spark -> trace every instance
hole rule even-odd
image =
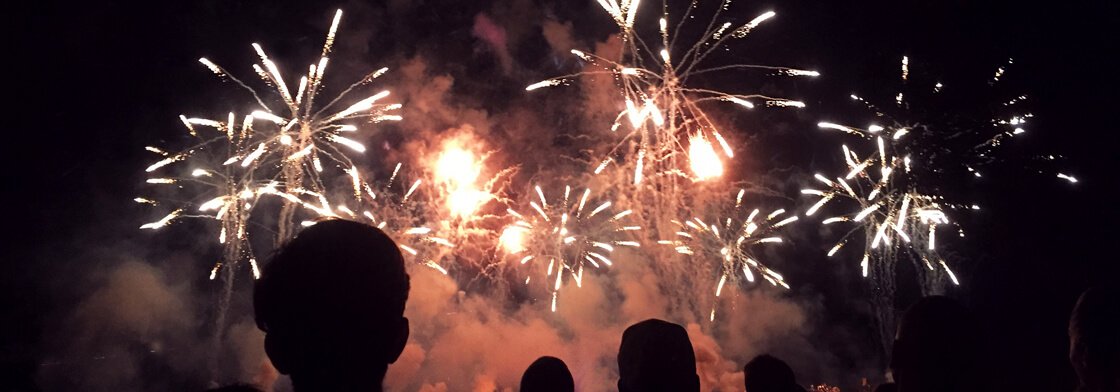
[[[331,137],[331,141],[341,144],[350,148],[357,152],[362,153],[366,152],[366,147],[362,144],[356,141],[342,136],[335,135]]]
[[[821,128],[831,129],[838,130],[849,133],[858,134],[862,134],[862,132],[855,128],[845,126],[829,122],[820,122],[816,125]]]
[[[526,87],[524,91],[531,91],[542,88],[556,86],[562,84],[562,80],[551,79],[553,80],[546,80],[534,83]]]
[[[184,157],[180,155],[176,155],[164,159],[152,164],[145,169],[145,172],[152,172],[167,165],[183,159]]]
[[[953,283],[954,285],[958,285],[959,286],[960,284],[955,274],[947,265],[944,261],[945,260],[940,260],[940,264]]]
[[[151,229],[153,230],[162,228],[166,226],[172,222],[176,218],[181,214],[182,210],[175,210],[157,221],[141,225],[139,229]]]
[[[247,167],[264,154],[266,150],[266,143],[260,143],[257,148],[244,159],[241,164],[242,167]]]
[[[755,105],[749,101],[733,96],[728,96],[721,99],[738,104],[745,107],[749,109],[754,109]]]

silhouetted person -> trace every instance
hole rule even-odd
[[[534,361],[525,371],[520,383],[520,392],[574,392],[574,380],[569,370],[564,362],[557,358],[549,356],[543,356]]]
[[[770,355],[764,354],[755,357],[744,366],[744,384],[746,392],[804,392],[803,388],[796,383],[794,372],[784,361]]]
[[[686,331],[682,326],[657,319],[649,319],[630,326],[624,332],[618,356],[619,379],[618,384],[619,392],[654,391],[667,391],[680,392],[699,391],[699,378],[696,373],[695,355]]]
[[[408,320],[402,316],[409,289],[409,280],[402,256],[396,244],[380,230],[360,223],[342,220],[328,220],[305,229],[273,256],[256,284],[254,299],[256,322],[265,335],[265,351],[279,373],[290,375],[295,391],[379,391],[388,365],[396,361],[403,350],[409,333]]]
[[[898,327],[891,360],[892,371],[898,392],[932,392],[975,391],[981,389],[978,355],[980,342],[977,324],[971,313],[955,300],[940,296],[932,296],[920,299],[905,312]]]
[[[1120,392],[1120,295],[1115,288],[1090,288],[1081,295],[1072,312],[1069,323],[1070,350],[1069,355],[1070,361],[1079,379],[1079,392]]]

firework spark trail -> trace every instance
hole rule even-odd
[[[611,78],[618,94],[619,109],[609,129],[617,137],[591,166],[618,190],[623,206],[633,210],[651,239],[671,238],[679,228],[671,220],[688,215],[705,191],[697,182],[714,183],[725,173],[724,165],[735,157],[734,138],[710,116],[708,111],[721,106],[748,110],[758,107],[804,107],[803,102],[758,94],[723,91],[703,85],[713,77],[736,74],[743,71],[757,71],[778,76],[811,77],[820,75],[815,71],[779,67],[739,64],[718,64],[716,51],[732,50],[733,43],[744,38],[776,14],[766,12],[749,21],[734,22],[722,14],[731,2],[720,2],[700,36],[683,32],[686,21],[698,19],[698,2],[692,2],[677,18],[665,11],[658,20],[658,35],[644,38],[635,28],[638,1],[604,1],[599,3],[619,26],[622,47],[616,56],[571,50],[584,66],[580,72],[552,78],[532,84],[528,90],[571,84],[575,80],[589,81],[598,78]],[[658,248],[645,249],[658,273],[668,276],[686,276],[701,280],[678,287],[663,287],[665,291],[687,290],[690,285],[705,284],[693,266],[675,261],[681,255]],[[682,296],[672,299],[687,308],[702,308],[694,297]]]
[[[846,144],[840,145],[847,169],[835,177],[815,174],[823,189],[806,189],[802,192],[819,198],[805,213],[811,217],[827,204],[846,199],[852,208],[848,213],[823,219],[825,225],[854,225],[827,253],[831,257],[854,242],[862,233],[863,245],[859,271],[870,282],[884,348],[890,347],[894,332],[895,265],[900,257],[908,259],[915,265],[920,288],[925,295],[942,293],[946,282],[959,286],[960,281],[947,262],[938,255],[938,227],[953,224],[949,216],[958,210],[979,210],[975,204],[947,200],[941,190],[945,184],[961,179],[951,175],[964,175],[980,178],[983,167],[999,159],[997,150],[1010,139],[1026,133],[1025,124],[1032,115],[1020,107],[1029,97],[1018,93],[1011,98],[996,98],[997,104],[977,105],[962,110],[934,106],[946,102],[967,102],[966,97],[946,95],[959,91],[938,81],[932,81],[926,86],[910,57],[902,57],[899,77],[900,89],[888,99],[881,99],[881,104],[854,94],[850,97],[874,113],[875,120],[864,128],[825,122],[817,124],[822,129],[841,132],[864,143],[857,148],[868,155],[863,157]],[[998,86],[1007,66],[1000,68],[989,82],[990,86]],[[957,232],[963,237],[963,231],[957,226]]]
[[[144,170],[151,174],[164,173],[178,166],[189,166],[190,176],[149,178],[148,183],[174,185],[197,194],[200,201],[190,201],[176,213],[142,227],[154,229],[173,223],[177,219],[203,217],[221,221],[218,240],[226,249],[225,266],[235,266],[239,260],[254,259],[247,242],[249,218],[261,195],[279,196],[285,203],[278,222],[279,242],[292,236],[296,208],[304,207],[318,216],[335,216],[325,199],[318,205],[302,200],[302,196],[324,193],[323,158],[335,164],[357,180],[357,172],[347,154],[351,152],[363,153],[366,148],[351,136],[343,135],[355,133],[361,124],[401,120],[395,113],[401,105],[381,103],[389,93],[385,91],[377,92],[341,110],[331,111],[332,107],[352,91],[365,85],[386,71],[381,69],[364,77],[326,105],[317,108],[315,102],[323,86],[323,77],[342,14],[340,9],[334,17],[318,62],[310,65],[307,74],[302,76],[294,96],[275,63],[258,43],[251,44],[261,62],[252,66],[265,83],[274,88],[282,104],[270,106],[263,95],[207,58],[200,58],[199,62],[212,72],[249,91],[259,109],[241,118],[230,112],[223,120],[179,117],[188,132],[198,143],[177,153],[169,153],[159,148],[148,146],[147,150],[159,155],[160,159]],[[140,197],[144,204],[156,205],[160,203]]]
[[[916,63],[904,55],[902,59],[899,91],[889,99],[875,100],[852,94],[851,99],[872,111],[881,125],[869,127],[866,131],[886,130],[880,136],[895,141],[901,154],[910,160],[923,163],[932,170],[944,172],[961,166],[975,177],[983,177],[983,167],[1004,158],[999,150],[1010,140],[1028,133],[1026,124],[1035,116],[1024,107],[1031,101],[1027,94],[1006,92],[1004,76],[1014,61],[1010,59],[996,70],[985,93],[991,101],[963,109],[943,106],[961,102],[968,102],[971,97],[962,95],[963,89],[911,75]],[[836,125],[838,130],[845,130],[843,125]]]
[[[424,206],[417,202],[416,196],[423,184],[423,180],[404,181],[400,172],[402,164],[398,163],[389,179],[384,184],[374,185],[363,178],[357,168],[347,170],[352,175],[352,190],[341,194],[346,195],[343,203],[330,203],[327,196],[310,190],[298,189],[293,194],[275,193],[281,197],[305,208],[315,218],[302,221],[301,226],[311,226],[321,219],[340,218],[364,222],[383,230],[395,240],[406,257],[411,257],[416,263],[436,270],[444,274],[448,273],[447,268],[439,262],[445,254],[455,247],[449,240],[438,236],[428,224],[430,218],[423,212]]]
[[[994,160],[994,151],[1006,140],[1026,132],[1024,127],[1031,114],[1021,112],[1018,106],[1028,98],[1020,94],[1009,100],[1001,99],[994,116],[977,118],[946,115],[947,110],[922,108],[918,103],[921,99],[945,94],[945,86],[940,82],[932,83],[931,88],[909,88],[920,82],[912,74],[914,63],[904,55],[899,78],[902,87],[889,104],[881,105],[854,94],[850,97],[874,112],[877,122],[861,128],[827,122],[817,124],[822,129],[840,131],[870,144],[873,152],[863,160],[844,143],[841,148],[848,169],[845,175],[832,178],[817,174],[816,178],[827,190],[805,189],[803,193],[818,196],[818,200],[805,213],[810,216],[832,200],[849,199],[856,201],[857,210],[850,214],[823,219],[823,223],[852,222],[863,228],[866,240],[861,270],[866,277],[869,263],[876,263],[876,254],[883,257],[902,247],[910,249],[928,270],[935,270],[935,264],[940,264],[945,275],[955,284],[959,283],[952,271],[936,254],[936,226],[949,224],[948,211],[955,209],[979,209],[964,203],[948,203],[936,190],[945,173],[953,173],[957,167],[975,177],[982,177],[980,167]],[[858,230],[854,229],[827,252],[829,256],[835,255]],[[1005,66],[999,69],[989,84],[996,85],[1005,72]],[[891,251],[876,252],[885,247]]]
[[[169,186],[190,191],[197,195],[160,220],[142,225],[140,229],[159,229],[185,218],[196,218],[211,219],[220,221],[216,241],[224,247],[223,258],[216,263],[212,275],[213,280],[222,267],[235,267],[238,261],[252,258],[253,252],[247,240],[249,221],[253,207],[274,183],[267,179],[259,179],[259,173],[240,164],[246,157],[251,157],[259,147],[253,145],[246,133],[237,131],[235,117],[231,112],[226,122],[210,122],[184,118],[184,124],[204,125],[213,127],[217,135],[180,153],[171,154],[153,146],[145,149],[165,158],[146,168],[146,172],[156,174],[170,171],[167,167],[175,163],[182,162],[195,168],[183,176],[148,178],[147,183],[159,186]],[[158,207],[165,203],[155,200],[141,197],[134,200],[139,203]],[[203,131],[188,127],[188,131],[200,138]],[[213,164],[216,153],[222,163]]]
[[[735,157],[733,149],[720,129],[699,105],[713,100],[728,102],[750,109],[758,105],[769,106],[804,107],[802,102],[756,94],[729,93],[687,84],[688,79],[697,75],[719,71],[746,69],[761,69],[778,75],[797,76],[818,76],[818,72],[789,68],[738,64],[706,67],[704,60],[717,49],[726,47],[730,40],[742,38],[764,21],[774,16],[774,12],[767,12],[747,23],[733,29],[732,21],[716,26],[726,2],[717,10],[705,32],[692,46],[681,48],[675,46],[681,26],[688,19],[697,4],[690,5],[677,27],[670,32],[667,13],[659,20],[660,28],[659,47],[651,47],[635,33],[633,27],[638,1],[601,0],[600,4],[612,17],[620,28],[625,47],[618,59],[614,60],[577,50],[571,52],[593,68],[579,73],[557,77],[532,84],[526,90],[568,84],[569,80],[581,76],[608,75],[615,80],[625,108],[618,113],[610,129],[614,133],[623,127],[625,134],[601,162],[603,166],[621,158],[632,166],[634,184],[639,185],[646,178],[668,176],[683,177],[694,180],[704,180],[719,176],[708,168],[713,164]],[[676,156],[687,157],[692,161],[698,159],[693,153],[704,153],[702,171],[686,174],[687,168],[677,162]],[[723,158],[712,160],[718,155],[710,154],[712,142],[717,142]],[[706,144],[697,149],[696,142]],[[638,147],[631,149],[631,142]]]
[[[936,250],[935,235],[937,225],[950,224],[940,195],[923,194],[913,186],[914,176],[910,175],[906,159],[891,156],[887,144],[882,137],[874,137],[875,143],[880,149],[863,159],[845,144],[841,149],[848,167],[842,175],[831,178],[819,173],[813,176],[824,189],[808,188],[801,190],[803,194],[818,197],[817,201],[806,210],[805,216],[813,216],[829,203],[836,203],[841,200],[850,200],[855,208],[846,214],[829,217],[822,220],[823,225],[830,225],[846,222],[855,224],[857,228],[850,231],[827,252],[831,258],[862,228],[868,238],[863,255],[865,259],[873,257],[879,247],[908,247],[923,254],[931,253]],[[834,128],[834,124],[822,123],[821,128]],[[867,277],[867,268],[863,267],[863,275]],[[848,128],[860,132],[864,130]]]
[[[191,176],[180,178],[158,177],[147,180],[152,184],[188,185],[204,199],[212,197],[198,205],[199,215],[172,214],[141,228],[157,228],[165,226],[182,217],[205,217],[221,221],[218,239],[224,250],[223,258],[211,271],[211,279],[215,279],[223,266],[233,267],[248,259],[254,279],[260,276],[248,239],[249,221],[261,195],[279,196],[283,203],[276,225],[276,244],[294,237],[297,208],[304,207],[324,216],[335,216],[323,194],[325,190],[322,175],[324,158],[349,172],[356,189],[360,182],[357,170],[347,155],[347,151],[364,152],[365,148],[360,142],[342,134],[358,131],[356,122],[372,123],[401,120],[395,112],[401,105],[380,103],[389,93],[383,90],[338,111],[327,112],[352,91],[363,86],[384,73],[385,69],[373,72],[347,88],[331,102],[317,109],[315,101],[323,85],[323,77],[342,14],[340,9],[332,21],[318,62],[310,65],[307,74],[301,77],[294,97],[277,65],[257,42],[251,45],[261,61],[252,68],[266,84],[274,88],[282,103],[273,107],[254,89],[207,58],[198,61],[212,72],[248,90],[259,107],[237,124],[238,117],[231,111],[225,121],[179,116],[189,134],[199,140],[198,144],[172,156],[155,147],[147,150],[162,155],[162,159],[147,167],[146,172],[166,171],[173,163],[184,162],[193,166]],[[213,337],[213,352],[219,352],[226,326],[226,315],[232,296],[234,274],[228,273],[223,276],[224,287],[214,322],[218,332]],[[300,199],[300,195],[319,194],[320,205],[315,206]],[[216,153],[224,153],[220,165],[204,158]],[[194,208],[195,202],[191,201],[177,212]],[[217,373],[217,359],[211,361],[211,373]]]
[[[765,214],[759,209],[750,210],[743,206],[743,199],[746,193],[746,189],[740,189],[736,197],[733,207],[724,215],[705,220],[697,217],[672,221],[679,229],[673,240],[659,240],[658,244],[670,246],[678,253],[696,259],[717,261],[719,268],[719,279],[715,289],[715,297],[720,297],[726,284],[737,284],[743,281],[754,283],[757,275],[775,287],[790,288],[782,275],[761,262],[756,248],[768,244],[774,244],[783,242],[782,238],[776,233],[779,229],[795,222],[799,219],[796,215],[788,215],[783,208]],[[717,306],[713,303],[709,321],[714,321]]]
[[[610,254],[618,247],[640,247],[639,243],[633,239],[640,226],[630,222],[631,209],[613,213],[611,201],[597,201],[591,198],[592,190],[575,191],[569,186],[564,187],[563,196],[550,202],[540,186],[534,186],[533,199],[528,202],[529,209],[522,213],[510,208],[507,212],[515,222],[505,227],[499,238],[499,248],[508,258],[515,259],[518,264],[532,266],[536,270],[544,270],[544,282],[551,297],[551,310],[556,311],[558,291],[562,289],[565,276],[578,287],[582,287],[584,270],[610,268],[614,263]],[[532,280],[531,273],[525,283]]]
[[[828,226],[844,224],[852,226],[826,254],[832,258],[844,247],[854,242],[862,235],[862,253],[859,264],[860,274],[868,280],[871,293],[870,300],[877,315],[879,333],[883,349],[889,352],[893,339],[894,328],[895,268],[900,251],[905,249],[923,259],[936,258],[935,235],[937,226],[949,223],[938,196],[924,194],[912,186],[909,160],[891,155],[883,138],[874,136],[875,152],[863,159],[845,144],[841,148],[847,168],[835,177],[827,177],[819,173],[814,176],[824,189],[804,188],[801,193],[819,198],[805,212],[805,216],[814,216],[828,204],[842,203],[850,208],[847,213],[822,219],[822,224]],[[831,124],[823,123],[822,128],[839,129]],[[854,132],[864,132],[859,129],[844,127]],[[922,273],[921,268],[918,273],[922,276],[937,276]],[[947,272],[949,267],[942,262]]]

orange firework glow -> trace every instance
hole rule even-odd
[[[515,254],[520,253],[526,250],[525,242],[528,229],[522,226],[513,225],[505,228],[499,238],[499,245],[504,251],[510,254]]]
[[[446,207],[453,217],[462,218],[471,216],[485,203],[494,197],[487,192],[479,189],[477,182],[483,168],[482,160],[472,151],[464,147],[462,141],[458,139],[449,139],[443,143],[442,150],[435,161],[434,174],[436,183],[440,184],[446,192]]]
[[[689,158],[692,170],[696,180],[699,181],[720,177],[723,173],[723,166],[711,143],[702,135],[694,135],[690,137]]]

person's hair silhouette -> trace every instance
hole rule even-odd
[[[805,391],[796,382],[794,373],[790,366],[780,359],[767,354],[763,354],[755,357],[743,367],[745,392],[788,392]]]
[[[1069,325],[1070,348],[1069,359],[1079,379],[1079,391],[1088,392],[1120,391],[1120,296],[1115,288],[1098,288],[1087,289],[1079,298],[1071,314]]]
[[[978,326],[973,316],[963,305],[952,299],[940,295],[922,298],[906,310],[899,324],[891,358],[891,369],[899,392],[913,392],[972,391],[982,389],[979,368],[980,342]]]
[[[619,392],[652,391],[670,391],[679,392],[700,391],[699,378],[696,373],[695,355],[686,331],[682,326],[657,319],[649,319],[630,326],[624,332],[618,355],[619,380],[618,385]]]
[[[557,358],[549,356],[543,356],[534,361],[525,371],[521,379],[520,386],[520,392],[570,392],[574,391],[574,380],[569,370],[564,362]]]
[[[272,257],[256,284],[253,303],[258,327],[265,332],[265,351],[280,374],[290,374],[294,390],[300,391],[327,390],[379,390],[388,364],[395,362],[403,350],[409,334],[408,320],[402,316],[409,289],[409,280],[402,256],[396,244],[383,232],[373,227],[352,221],[327,220],[306,228]]]

